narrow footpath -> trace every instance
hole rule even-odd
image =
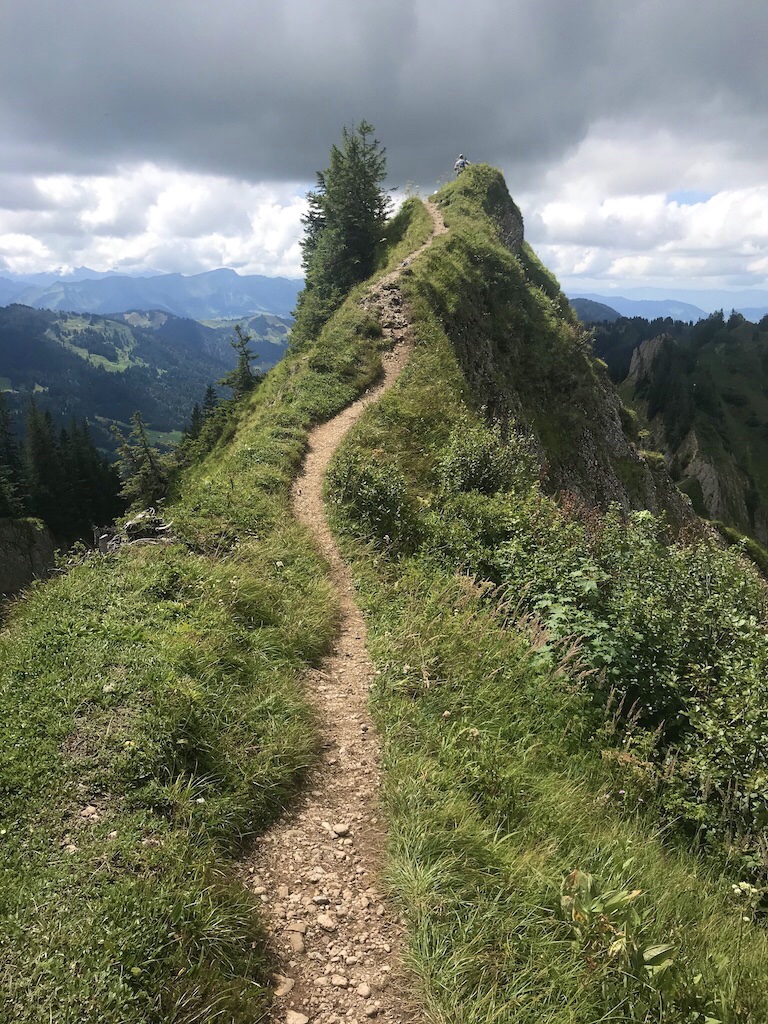
[[[378,889],[385,837],[378,796],[380,783],[380,744],[366,705],[374,672],[366,648],[366,625],[356,602],[351,575],[339,552],[327,522],[322,497],[323,479],[331,458],[351,426],[397,381],[415,342],[398,282],[402,267],[379,280],[365,296],[363,306],[377,314],[392,348],[383,357],[383,380],[340,414],[310,432],[308,455],[292,492],[295,515],[312,530],[329,565],[340,603],[340,629],[333,651],[319,669],[308,671],[306,683],[322,739],[322,755],[303,802],[259,841],[246,866],[251,887],[263,902],[271,944],[281,957],[283,973],[275,977],[275,1020],[291,1024],[362,1024],[371,1018],[383,1024],[402,1024],[415,1020],[416,1013],[407,996],[407,982],[401,965],[402,926]],[[445,228],[438,208],[427,202],[434,228],[430,240],[407,259],[410,264]]]

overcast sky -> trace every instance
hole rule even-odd
[[[501,167],[525,218],[527,237],[569,291],[623,292],[633,288],[768,290],[768,5],[759,0],[319,0],[1,0],[0,16],[0,271],[28,272],[86,265],[98,270],[150,268],[187,273],[228,265],[241,272],[299,276],[302,199],[343,126],[368,118],[387,149],[390,187],[419,186],[425,194],[447,178],[458,153]]]

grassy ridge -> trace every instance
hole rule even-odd
[[[311,425],[339,410],[380,373],[381,331],[357,306],[355,293],[317,342],[290,356],[270,374],[213,454],[187,472],[169,514],[180,542],[163,549],[135,546],[107,559],[94,558],[15,604],[0,636],[0,714],[4,723],[0,789],[0,1018],[31,1022],[254,1021],[266,1008],[265,969],[254,902],[234,877],[231,854],[278,813],[293,794],[314,754],[313,728],[298,683],[303,666],[321,656],[335,629],[335,601],[310,540],[291,519],[287,493]],[[411,202],[390,228],[391,242],[381,260],[393,266],[428,236],[430,223],[422,204]]]
[[[710,797],[689,797],[696,764],[674,792],[638,784],[652,763],[655,739],[618,706],[625,667],[612,688],[609,660],[595,673],[602,648],[664,654],[666,637],[694,638],[710,661],[693,666],[710,688],[699,702],[695,748],[714,752],[707,770],[716,773],[718,752],[737,747],[716,734],[736,705],[756,714],[744,730],[745,748],[757,749],[747,728],[760,728],[760,661],[754,658],[766,617],[761,588],[749,570],[729,554],[670,548],[657,541],[642,512],[629,532],[597,517],[585,522],[541,495],[525,443],[484,427],[445,331],[445,296],[461,296],[445,282],[475,276],[487,250],[492,265],[495,237],[467,207],[451,220],[453,237],[438,241],[405,282],[421,341],[396,388],[366,414],[335,459],[329,482],[333,516],[367,602],[372,652],[381,674],[373,698],[386,741],[387,797],[392,829],[392,883],[411,925],[411,957],[436,1020],[471,1022],[721,1021],[758,1023],[768,1019],[768,941],[760,923],[762,887],[744,880],[738,832],[701,858],[676,831],[694,811],[673,802],[684,792],[702,814]],[[585,617],[594,593],[617,596],[609,621]],[[682,598],[703,579],[710,601],[697,612]],[[751,665],[748,701],[738,695],[746,666]],[[669,591],[642,589],[664,572]],[[737,655],[730,664],[715,659],[718,646]],[[591,536],[606,541],[600,565]],[[612,557],[616,578],[600,578]],[[572,634],[591,626],[574,649]]]

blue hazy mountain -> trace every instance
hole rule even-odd
[[[183,318],[202,319],[232,318],[261,313],[289,316],[295,305],[297,295],[304,283],[299,280],[239,274],[230,269],[219,269],[195,275],[167,274],[138,277],[112,273],[76,280],[80,272],[51,281],[24,285],[14,294],[13,289],[22,283],[0,279],[0,303],[16,302],[39,309],[108,315],[133,310],[160,310]]]
[[[16,298],[24,288],[24,285],[4,277],[0,277],[0,306],[4,306],[14,302]]]
[[[618,319],[620,315],[617,310],[606,304],[589,299],[576,297],[569,300],[571,306],[582,323],[607,322],[613,322]]]
[[[597,294],[584,294],[576,296],[569,296],[570,299],[585,299],[602,304],[616,311],[622,317],[642,317],[649,320],[670,317],[675,320],[695,322],[708,316],[707,312],[693,304],[674,299],[629,299],[622,296],[609,296]],[[602,316],[598,319],[608,319]]]

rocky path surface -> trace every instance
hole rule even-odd
[[[398,379],[415,341],[398,283],[400,267],[373,285],[362,303],[378,315],[392,349],[383,357],[384,379],[336,417],[310,432],[308,456],[293,491],[293,507],[299,519],[312,529],[329,564],[340,598],[341,625],[335,648],[319,669],[308,672],[307,689],[314,706],[323,744],[322,755],[303,803],[260,841],[245,867],[251,886],[263,902],[272,945],[282,960],[282,974],[275,977],[275,1019],[290,1024],[362,1024],[371,1018],[382,1024],[403,1024],[416,1018],[399,958],[403,928],[377,886],[385,835],[378,802],[380,745],[366,706],[374,671],[366,652],[366,625],[356,602],[351,575],[337,548],[326,519],[322,497],[323,478],[331,458],[352,424]],[[407,260],[410,264],[445,228],[436,206],[426,203],[433,221],[433,237]]]

